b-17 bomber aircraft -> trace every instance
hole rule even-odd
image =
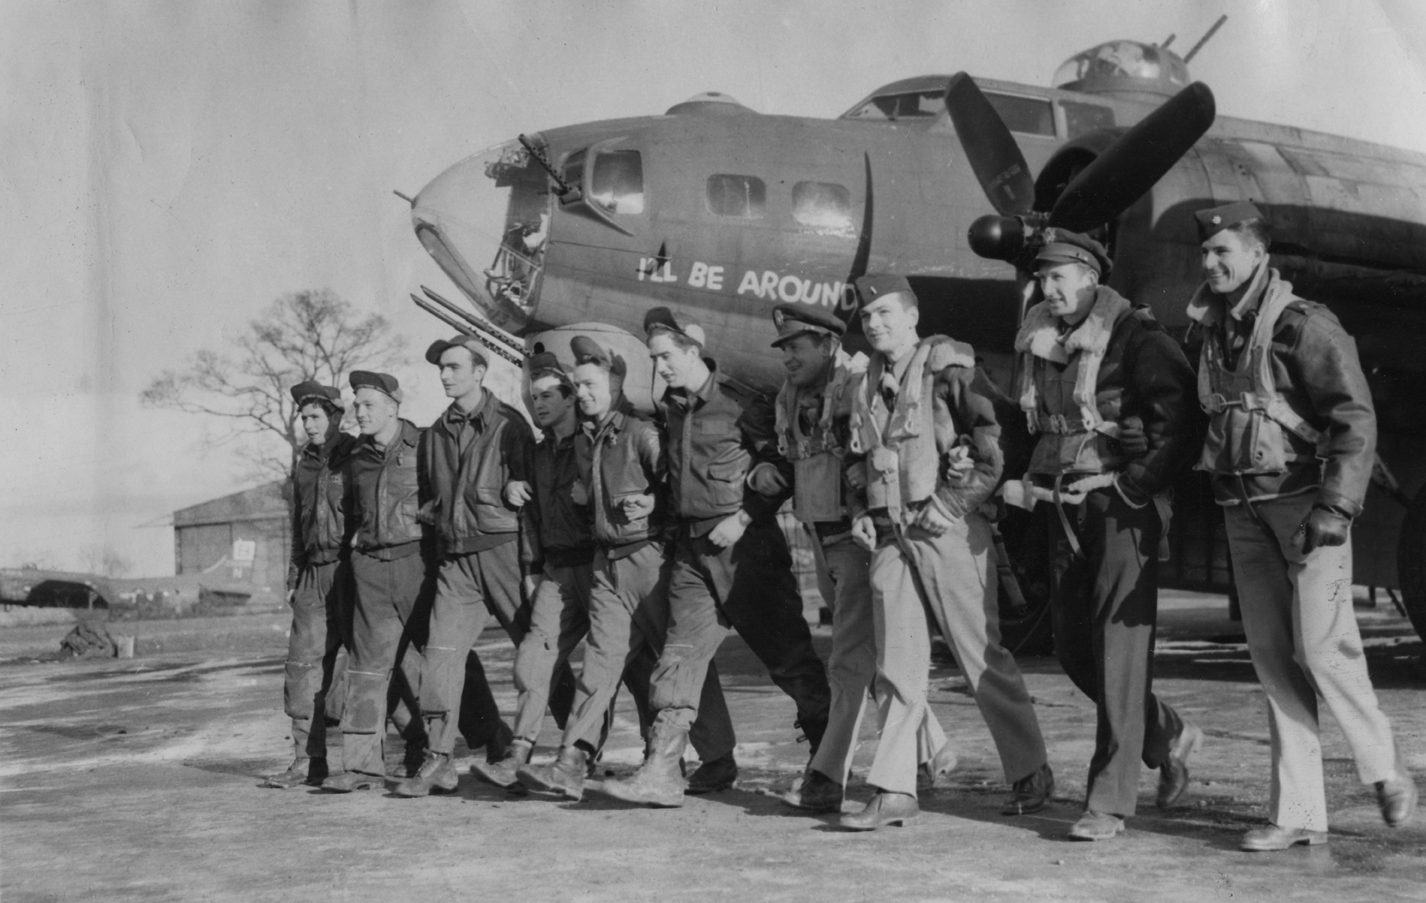
[[[474,316],[429,290],[416,303],[517,362],[536,346],[566,356],[571,336],[595,331],[628,360],[630,398],[646,406],[656,389],[640,333],[644,312],[660,304],[703,326],[721,370],[770,393],[783,381],[781,360],[771,349],[770,308],[781,301],[824,306],[849,322],[849,349],[862,348],[851,281],[869,270],[906,274],[921,300],[921,332],[947,334],[974,344],[986,370],[1008,391],[1015,331],[1034,288],[1016,267],[1047,223],[1102,235],[1115,263],[1109,285],[1152,312],[1179,339],[1186,332],[1185,304],[1201,280],[1194,211],[1246,198],[1261,207],[1273,226],[1272,262],[1304,297],[1327,303],[1357,340],[1378,409],[1380,458],[1365,513],[1354,526],[1355,583],[1400,592],[1417,631],[1426,636],[1426,424],[1426,205],[1426,155],[1302,129],[1216,116],[1212,92],[1190,79],[1185,59],[1163,46],[1119,39],[1074,55],[1058,69],[1049,88],[948,74],[921,76],[883,85],[833,120],[760,114],[719,93],[700,94],[657,115],[574,125],[521,136],[456,163],[410,199],[416,236],[475,308]],[[1226,541],[1205,477],[1192,473],[1177,487],[1170,560],[1159,571],[1165,585],[1232,591]],[[1035,557],[1006,526],[1027,603],[1002,606],[1003,633],[1012,649],[1049,630]]]

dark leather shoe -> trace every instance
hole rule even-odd
[[[843,803],[844,791],[843,785],[836,783],[818,771],[809,770],[808,774],[798,785],[778,795],[782,800],[792,806],[809,812],[829,813],[840,812]]]
[[[506,755],[499,760],[488,762],[475,761],[471,767],[471,773],[480,780],[511,792],[520,793],[524,791],[517,774],[518,770],[527,763],[533,750],[533,744],[523,740],[518,740],[509,744]]]
[[[335,775],[331,775],[322,782],[320,789],[325,792],[342,793],[348,793],[359,790],[370,790],[380,788],[384,783],[383,779],[370,775],[354,772],[342,772]]]
[[[1049,764],[1044,764],[1030,774],[1016,781],[1012,786],[1012,794],[1000,812],[1004,815],[1019,815],[1037,812],[1044,808],[1050,800],[1054,789],[1054,777]]]
[[[265,777],[264,787],[280,789],[289,789],[303,785],[319,786],[329,773],[326,759],[317,758],[297,757],[287,770]]]
[[[433,792],[452,792],[458,788],[459,777],[449,755],[432,751],[428,751],[422,765],[417,774],[398,783],[393,792],[398,796],[412,798],[424,797]]]
[[[1394,828],[1404,825],[1412,818],[1418,801],[1418,792],[1411,775],[1399,773],[1391,780],[1375,783],[1379,806],[1383,819],[1388,826]]]
[[[685,793],[693,795],[707,794],[732,789],[739,773],[733,754],[730,752],[725,755],[709,762],[703,763],[688,777]]]
[[[1203,741],[1203,731],[1195,726],[1185,724],[1176,739],[1167,759],[1160,768],[1160,777],[1156,798],[1156,806],[1161,809],[1171,808],[1183,795],[1189,786],[1188,759],[1200,749]]]
[[[1299,828],[1286,828],[1270,824],[1266,826],[1253,829],[1247,832],[1240,843],[1240,850],[1255,852],[1261,852],[1285,850],[1297,844],[1313,845],[1328,843],[1328,833]]]
[[[1098,813],[1086,810],[1068,832],[1069,837],[1076,840],[1094,841],[1111,839],[1126,830],[1124,820],[1116,815]]]
[[[920,811],[916,796],[880,790],[866,805],[861,811],[842,815],[839,820],[840,826],[848,830],[869,831],[890,825],[904,826],[913,822],[919,815]]]

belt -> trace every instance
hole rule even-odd
[[[419,540],[390,546],[355,550],[361,555],[383,561],[392,561],[406,558],[419,553],[421,548],[421,542]]]

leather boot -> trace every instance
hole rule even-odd
[[[917,799],[914,795],[887,791],[879,791],[860,812],[843,814],[839,820],[840,826],[848,830],[868,831],[889,825],[905,826],[911,824],[918,817],[920,812]]]
[[[685,792],[692,795],[699,795],[723,791],[734,787],[738,774],[738,767],[731,751],[723,756],[711,761],[703,763],[688,778],[688,782]]]
[[[825,813],[840,812],[843,803],[844,787],[817,771],[811,770],[798,786],[780,794],[780,798],[791,806],[808,811]]]
[[[452,792],[458,788],[459,777],[449,755],[428,750],[422,765],[415,775],[399,782],[394,790],[395,795],[408,798],[423,797],[434,791],[443,792]]]
[[[267,776],[264,781],[264,786],[269,788],[288,789],[306,784],[319,785],[327,776],[327,764],[325,759],[310,758],[303,756],[297,756],[289,767],[284,771]]]
[[[472,774],[481,780],[508,791],[519,792],[524,790],[517,775],[518,770],[528,762],[533,750],[533,743],[522,739],[518,739],[509,743],[504,756],[498,760],[485,762],[477,760],[471,767]]]
[[[656,723],[654,728],[648,757],[632,777],[620,780],[608,780],[603,783],[603,791],[613,798],[660,808],[674,808],[683,806],[685,785],[681,767],[681,757],[687,742],[687,731]]]
[[[556,762],[550,765],[523,765],[518,768],[516,775],[519,782],[527,788],[545,792],[551,792],[576,802],[582,799],[584,781],[587,769],[587,752],[579,747],[561,747]]]

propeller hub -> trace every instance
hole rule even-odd
[[[991,215],[979,216],[968,229],[968,241],[972,250],[978,255],[986,258],[1010,262],[1018,259],[1026,248],[1027,231],[1025,221],[1021,217]]]

